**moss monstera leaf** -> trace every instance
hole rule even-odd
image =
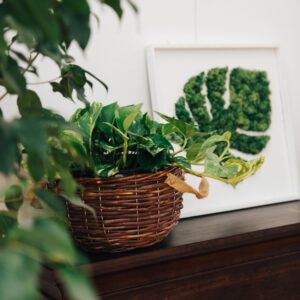
[[[189,79],[183,88],[184,96],[180,97],[176,104],[176,115],[179,119],[192,124],[197,124],[201,132],[214,132],[221,134],[227,131],[231,132],[231,149],[235,149],[247,154],[258,154],[265,148],[271,136],[260,133],[267,131],[271,123],[271,113],[270,92],[269,83],[266,72],[262,71],[256,71],[239,68],[235,68],[230,71],[229,78],[229,106],[226,105],[225,96],[227,82],[227,78],[229,71],[225,66],[224,68],[214,68],[209,70],[207,74],[203,72]],[[206,96],[210,106],[210,114],[206,103]],[[206,84],[207,95],[204,94],[203,88]],[[255,134],[250,134],[247,132],[255,132]]]

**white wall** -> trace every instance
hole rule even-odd
[[[145,54],[145,47],[151,44],[164,43],[274,43],[279,45],[281,49],[281,58],[285,72],[284,76],[289,97],[285,100],[290,103],[295,128],[297,149],[300,150],[300,134],[296,128],[300,128],[300,119],[298,115],[300,108],[300,78],[299,74],[300,66],[300,20],[298,16],[300,12],[300,0],[294,0],[135,0],[140,9],[140,13],[137,18],[127,6],[121,24],[110,8],[101,8],[96,4],[95,10],[101,19],[100,28],[96,28],[96,21],[93,22],[93,36],[84,57],[74,46],[73,52],[83,66],[97,75],[110,86],[108,96],[100,86],[95,88],[92,99],[96,99],[106,103],[116,100],[123,104],[144,102],[144,110],[150,110],[150,98],[147,77]],[[59,95],[53,95],[48,86],[33,86],[40,94],[46,105],[68,116],[74,111],[76,105],[62,99]],[[42,80],[50,79],[57,76],[57,70],[46,59],[41,69]],[[7,98],[1,105],[8,116],[15,115],[14,100]]]

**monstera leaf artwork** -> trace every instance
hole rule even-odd
[[[263,71],[250,70],[239,68],[235,68],[229,71],[228,67],[210,69],[206,74],[203,72],[189,79],[183,88],[184,96],[180,97],[175,106],[177,118],[192,124],[197,124],[201,132],[214,132],[221,134],[227,131],[231,131],[231,148],[247,154],[259,154],[266,146],[271,136],[265,134],[271,123],[271,108],[269,83],[267,73]],[[226,100],[226,91],[228,85],[229,87],[229,104]]]

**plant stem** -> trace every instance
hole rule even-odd
[[[125,167],[127,159],[127,156],[128,144],[127,140],[124,140],[123,153],[123,166]]]
[[[6,92],[0,96],[0,101],[5,98],[8,94],[8,92]]]
[[[173,157],[180,153],[184,151],[187,144],[187,140],[185,137],[184,142],[180,149],[172,154],[172,158]]]
[[[27,72],[32,65],[35,60],[36,60],[39,55],[39,53],[37,53],[32,57],[34,58],[30,59],[26,68],[20,73],[23,75]],[[4,99],[9,93],[6,91],[5,93],[0,96],[0,101]]]
[[[33,57],[33,58],[29,60],[27,67],[23,70],[22,74],[24,75],[29,69],[32,65],[35,60],[36,60],[39,55],[39,53],[36,53]]]
[[[50,80],[42,81],[34,83],[26,83],[29,85],[38,85],[50,83],[55,81],[61,78],[63,76],[59,75],[61,76],[57,76],[57,77]]]
[[[231,182],[227,179],[222,178],[214,176],[210,174],[208,174],[204,172],[199,172],[185,167],[179,164],[175,163],[173,163],[173,165],[178,167],[182,169],[188,173],[194,175],[198,177],[206,177],[210,178],[227,183],[231,184]]]

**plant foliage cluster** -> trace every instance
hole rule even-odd
[[[77,43],[82,50],[86,48],[91,34],[90,23],[93,14],[90,8],[90,2],[86,0],[1,0],[0,5],[0,84],[3,92],[0,96],[0,102],[8,95],[16,95],[20,117],[7,122],[0,108],[0,175],[9,176],[13,184],[0,194],[0,294],[0,298],[4,300],[22,299],[26,300],[39,298],[39,278],[43,265],[49,265],[63,284],[70,299],[98,299],[85,273],[80,270],[79,264],[86,260],[78,253],[70,237],[66,226],[64,206],[60,198],[44,189],[44,181],[60,179],[61,196],[77,205],[85,205],[74,195],[77,187],[69,166],[73,163],[83,168],[87,164],[85,153],[73,136],[79,129],[66,122],[62,117],[43,107],[38,94],[31,90],[27,81],[27,74],[31,73],[38,76],[38,58],[46,57],[53,61],[59,69],[58,79],[54,82],[49,82],[55,92],[59,92],[66,98],[79,100],[88,105],[84,89],[92,84],[93,79],[106,86],[101,80],[77,64],[73,57],[69,55],[69,48],[72,43]],[[120,19],[123,13],[122,4],[126,2],[136,11],[136,6],[129,0],[94,0],[94,2],[111,7]]]
[[[90,163],[83,168],[79,165],[73,164],[73,173],[77,176],[108,177],[119,173],[126,174],[130,172],[156,171],[167,166],[177,166],[192,174],[202,177],[210,177],[234,185],[256,172],[263,162],[262,158],[247,162],[243,160],[232,158],[228,152],[231,134],[227,132],[221,135],[206,135],[203,143],[204,136],[199,132],[197,127],[159,113],[166,123],[155,122],[147,113],[141,113],[141,105],[119,106],[115,103],[105,106],[95,102],[89,107],[77,110],[71,118],[70,122],[77,125],[81,129],[82,135],[77,134],[73,135],[73,140],[80,144]],[[220,143],[227,144],[219,155],[216,150]],[[192,165],[202,166],[201,172],[192,169]],[[201,142],[197,142],[200,138]]]
[[[211,132],[215,131],[219,134],[229,131],[232,135],[231,142],[231,148],[249,154],[258,154],[265,148],[270,138],[268,135],[251,135],[247,134],[248,131],[255,132],[265,132],[269,127],[271,123],[271,111],[269,83],[266,72],[262,71],[256,71],[239,68],[235,68],[230,71],[229,78],[229,105],[227,108],[224,96],[226,91],[226,85],[228,72],[228,68],[213,68],[205,75],[204,71],[198,75],[189,79],[183,89],[185,95],[178,100],[176,104],[176,114],[178,118],[192,124],[197,124],[201,132]],[[210,115],[206,102],[206,97],[210,105]],[[205,95],[203,91],[204,84],[208,93]],[[245,131],[246,133],[240,132],[239,130]]]

